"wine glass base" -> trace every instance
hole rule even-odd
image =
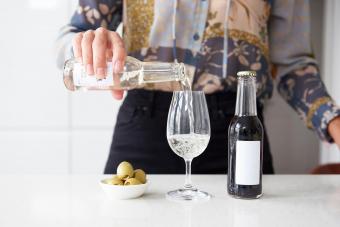
[[[166,194],[166,198],[170,200],[179,201],[206,201],[210,199],[211,197],[212,196],[208,193],[194,188],[189,189],[185,189],[179,189],[171,191],[170,191]]]

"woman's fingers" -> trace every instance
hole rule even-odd
[[[93,64],[95,73],[97,78],[102,79],[106,76],[106,68],[107,66],[106,61],[107,63],[106,57],[107,45],[108,41],[107,40],[108,36],[107,31],[106,29],[101,27],[101,28],[96,29],[95,34],[95,36],[92,44],[93,56]]]
[[[113,51],[112,63],[113,65],[113,70],[116,74],[122,71],[124,67],[124,63],[126,56],[126,52],[125,50],[123,41],[121,37],[115,32],[110,32],[109,36]]]
[[[112,50],[112,60],[114,76],[113,79],[115,84],[119,84],[120,80],[120,76],[118,73],[123,71],[125,62],[126,54],[125,48],[124,47],[124,43],[120,36],[115,32],[110,32],[109,37]],[[112,90],[112,95],[115,99],[120,100],[123,98],[123,91],[116,90]]]
[[[123,41],[119,35],[115,32],[109,31],[104,28],[99,28],[94,31],[93,30],[89,30],[85,32],[81,32],[76,34],[72,42],[74,54],[75,58],[84,65],[86,70],[87,74],[92,75],[96,75],[96,77],[101,79],[106,76],[107,64],[107,59],[112,59],[113,68],[114,74],[114,82],[119,84],[120,80],[119,76],[119,72],[123,71],[125,62],[126,54]],[[111,92],[113,97],[119,100],[123,98],[124,91],[120,90],[112,90]]]
[[[107,57],[112,57],[113,70],[115,74],[116,74],[122,71],[124,67],[124,63],[126,56],[126,52],[124,47],[124,43],[121,37],[115,32],[109,31],[102,27],[95,30],[97,31],[89,30],[83,33],[77,33],[73,41],[73,46],[74,54],[77,59],[82,62],[85,67],[87,73],[91,75],[95,74],[99,78],[104,78],[106,74],[107,63]]]
[[[114,99],[115,98],[116,100],[120,100],[124,97],[123,96],[124,91],[120,90],[112,90],[111,93]]]
[[[78,62],[82,62],[82,49],[81,45],[83,37],[83,32],[80,32],[76,34],[72,41],[73,51],[74,55]]]
[[[81,43],[82,51],[83,64],[85,67],[87,73],[91,75],[94,75],[93,62],[93,57],[92,44],[95,37],[94,31],[92,30],[88,30],[83,34],[83,38]]]

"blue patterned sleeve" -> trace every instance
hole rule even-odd
[[[269,26],[270,56],[276,73],[277,85],[278,90],[281,95],[297,112],[308,127],[315,130],[320,138],[324,141],[334,142],[328,132],[328,125],[331,120],[340,115],[340,110],[327,92],[325,87],[321,79],[316,61],[313,57],[310,38],[309,1],[305,0],[293,0],[289,1],[281,0],[274,0]]]
[[[104,27],[110,30],[115,30],[118,26],[122,19],[122,0],[79,0],[76,10],[71,19],[70,23],[62,28],[59,32],[59,36],[57,40],[56,45],[57,65],[61,69],[65,61],[73,56],[72,45],[72,39],[76,33],[85,31],[91,29],[96,29],[100,27]]]

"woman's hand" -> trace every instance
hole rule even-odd
[[[334,140],[334,141],[338,146],[340,150],[340,117],[337,117],[331,121],[328,126],[328,131],[331,136]]]
[[[121,38],[116,32],[110,31],[104,28],[100,27],[94,31],[90,30],[83,32],[77,33],[72,42],[73,46],[74,55],[77,60],[83,63],[85,67],[87,73],[91,75],[96,75],[97,79],[102,79],[106,74],[106,67],[107,59],[112,59],[113,69],[114,72],[117,73],[123,70],[126,53],[124,46],[123,40]],[[112,93],[113,97],[119,100],[123,98],[123,91],[119,90],[113,90]]]

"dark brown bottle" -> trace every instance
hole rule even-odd
[[[262,167],[263,145],[263,126],[257,116],[256,105],[256,73],[252,71],[242,71],[237,74],[238,78],[237,97],[235,112],[235,115],[229,126],[228,137],[228,193],[234,197],[238,198],[251,199],[259,198],[262,194]]]

